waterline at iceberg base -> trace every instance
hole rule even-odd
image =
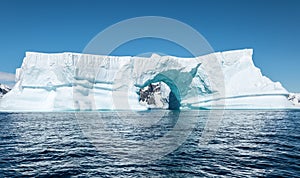
[[[183,58],[171,56],[161,56],[154,54],[150,57],[112,56],[107,56],[72,53],[59,53],[51,54],[31,52],[27,52],[22,65],[16,72],[16,86],[0,100],[0,111],[62,111],[95,110],[147,110],[149,106],[141,104],[140,99],[142,89],[154,83],[164,83],[169,87],[168,91],[173,98],[164,100],[170,106],[175,99],[178,104],[178,108],[183,109],[292,109],[296,108],[288,99],[289,92],[278,82],[274,82],[262,75],[261,71],[254,64],[252,59],[253,49],[244,49],[210,54],[193,58]],[[164,90],[159,92],[163,95]]]

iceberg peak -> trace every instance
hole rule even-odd
[[[152,53],[151,57],[149,58],[160,58],[161,56],[160,55],[156,53]]]

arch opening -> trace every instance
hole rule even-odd
[[[140,105],[141,104],[151,109],[160,109],[179,110],[180,108],[180,97],[179,92],[177,88],[171,81],[165,80],[150,80],[143,85],[138,92]]]

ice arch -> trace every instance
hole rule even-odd
[[[187,71],[183,70],[173,69],[170,70],[163,68],[154,75],[150,76],[147,80],[143,81],[141,85],[137,84],[134,84],[140,89],[145,87],[152,83],[162,82],[166,84],[170,89],[171,91],[169,97],[169,109],[173,110],[177,110],[180,108],[182,99],[190,93],[192,88],[194,87],[188,87],[186,86],[190,86],[197,73],[198,69],[201,64],[199,63],[194,66],[194,67]],[[144,75],[141,75],[140,78],[144,78]],[[151,74],[151,71],[147,71],[150,72]]]
[[[189,71],[188,72],[184,72],[179,70],[171,69],[173,70],[164,70],[154,76],[150,79],[144,82],[143,85],[142,85],[138,87],[142,88],[149,85],[149,84],[159,82],[163,82],[168,85],[171,91],[169,97],[169,109],[173,110],[177,110],[180,108],[181,104],[182,97],[187,95],[189,92],[191,88],[189,87],[193,80],[195,76],[200,65],[201,64],[197,64],[196,66]]]

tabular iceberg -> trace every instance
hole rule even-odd
[[[147,106],[140,103],[140,90],[152,83],[162,82],[170,87],[169,93],[177,99],[180,109],[279,109],[294,108],[293,104],[287,98],[289,94],[279,82],[273,82],[268,78],[262,75],[260,71],[254,64],[252,59],[253,49],[244,49],[210,54],[193,58],[182,58],[170,56],[161,56],[154,54],[150,57],[112,56],[107,56],[72,53],[62,53],[50,54],[31,52],[27,52],[22,65],[16,72],[16,86],[0,100],[0,110],[5,111],[55,111],[78,110],[146,110]]]

